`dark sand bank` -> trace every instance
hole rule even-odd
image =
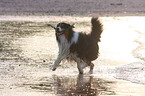
[[[90,16],[98,14],[98,15],[103,16],[115,16],[136,15],[144,15],[145,13],[145,1],[143,0],[133,0],[135,1],[129,0],[107,0],[68,0],[46,0],[11,0],[13,1],[7,0],[0,0],[0,15],[28,15],[37,15],[42,16],[47,15],[45,16],[52,15],[58,15],[56,16],[63,15],[68,15],[73,16],[71,15],[80,16]]]

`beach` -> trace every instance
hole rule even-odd
[[[144,13],[145,8],[142,6],[145,4],[142,0],[132,2],[123,0],[118,1],[114,0],[108,1],[84,1],[82,2],[79,0],[75,2],[72,0],[68,1],[64,0],[67,4],[65,6],[63,2],[53,0],[45,1],[47,0],[37,1],[21,1],[14,0],[13,2],[4,0],[0,4],[4,6],[0,6],[0,31],[1,29],[0,38],[0,96],[65,96],[76,96],[80,95],[85,96],[144,96],[145,92],[145,47],[145,38],[144,25],[145,20]],[[60,65],[56,71],[51,71],[53,64],[57,57],[58,53],[58,48],[57,43],[55,37],[55,31],[51,28],[46,25],[49,24],[55,25],[60,22],[66,22],[71,24],[75,24],[75,31],[80,32],[88,33],[91,31],[90,24],[91,17],[98,15],[100,15],[100,19],[103,25],[103,32],[101,36],[101,42],[99,42],[99,56],[97,60],[93,61],[95,65],[93,74],[88,74],[89,68],[86,68],[83,75],[78,74],[76,63],[72,62],[62,61]],[[75,5],[77,6],[82,5],[80,8],[71,8]],[[54,8],[55,4],[58,8]],[[69,6],[67,5],[72,4]]]

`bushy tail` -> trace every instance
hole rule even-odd
[[[102,34],[103,28],[102,24],[97,16],[97,18],[92,17],[94,18],[91,19],[92,26],[92,30],[91,35],[92,37],[97,39],[97,42],[99,42],[101,37],[101,32]]]

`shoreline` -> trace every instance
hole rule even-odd
[[[136,58],[140,59],[136,62],[131,62],[131,63],[116,67],[116,73],[117,73],[115,77],[115,78],[129,81],[133,83],[141,84],[145,85],[145,56],[144,58],[145,50],[144,52],[145,48],[144,50],[145,43],[144,39],[145,37],[144,26],[141,25],[143,24],[139,22],[144,22],[144,19],[137,19],[139,20],[135,23],[137,24],[132,24],[132,27],[131,27],[134,31],[135,32],[138,34],[135,40],[133,41],[138,44],[135,49],[132,50],[132,56],[133,54],[134,58]]]
[[[127,16],[145,16],[145,12],[144,11],[140,12],[140,11],[131,12],[127,12],[113,11],[115,12],[107,11],[97,11],[99,12],[95,12],[85,13],[84,15],[84,12],[80,13],[81,12],[75,13],[69,13],[65,14],[64,12],[64,14],[58,13],[51,13],[49,14],[44,12],[43,14],[43,12],[41,13],[33,12],[35,13],[27,12],[19,12],[21,13],[17,12],[19,13],[15,12],[11,12],[13,13],[8,12],[0,13],[0,16],[5,16],[3,15],[10,16],[73,16],[78,17],[76,16],[81,17],[90,17],[94,16],[107,17],[118,17],[122,16],[120,17]]]

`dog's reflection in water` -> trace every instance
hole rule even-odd
[[[60,95],[58,96],[91,96],[108,95],[115,95],[115,92],[111,90],[111,88],[110,86],[114,84],[114,82],[101,79],[93,77],[94,76],[79,74],[78,76],[74,75],[70,76],[62,76],[62,75],[60,76],[54,75],[50,78],[51,77],[47,78],[49,77],[41,78],[42,79],[38,82],[40,83],[34,84],[25,84],[23,85],[28,85],[33,89],[35,89],[35,91],[44,92],[54,95],[55,94],[56,96]]]
[[[106,81],[101,79],[95,78],[92,77],[94,76],[86,76],[81,74],[79,75],[78,75],[77,79],[74,79],[72,75],[71,79],[70,77],[65,77],[53,76],[55,82],[54,83],[55,94],[59,94],[69,96],[73,96],[71,95],[76,96],[97,96],[101,94],[106,95],[115,95],[115,92],[111,91],[109,87],[107,86],[111,83],[112,83],[114,82]]]

